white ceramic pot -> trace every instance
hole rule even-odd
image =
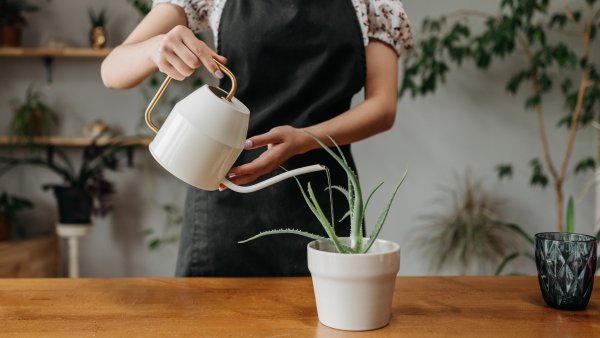
[[[337,253],[334,246],[328,241],[320,240],[308,243],[308,267],[311,272],[319,320],[322,324],[336,329],[356,331],[369,330],[380,328],[388,324],[391,316],[391,308],[396,277],[400,266],[400,246],[393,242],[382,240],[376,240],[368,254],[343,254]],[[342,238],[345,244],[350,243],[349,238]]]

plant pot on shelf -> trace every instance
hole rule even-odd
[[[5,47],[19,47],[21,44],[22,28],[18,26],[4,25],[0,27],[0,46]]]
[[[0,212],[0,242],[11,240],[10,239],[11,228],[10,223],[10,218],[6,213],[2,212]]]
[[[92,48],[95,49],[100,49],[105,48],[107,40],[105,27],[101,26],[96,26],[91,29],[90,34],[90,43]]]
[[[390,321],[392,301],[396,278],[400,265],[400,246],[393,242],[377,239],[367,254],[343,254],[336,252],[336,248],[328,240],[318,240],[308,243],[308,267],[311,272],[319,321],[329,327],[342,330],[359,331],[376,329],[387,325]],[[347,245],[351,242],[349,238],[342,238],[342,242]]]
[[[78,188],[66,186],[53,186],[52,188],[57,201],[59,216],[59,223],[61,224],[78,225],[76,224],[87,225],[91,224],[91,218],[93,207],[92,197],[85,190]]]

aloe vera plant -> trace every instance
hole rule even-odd
[[[361,186],[357,176],[349,165],[337,143],[329,135],[328,137],[339,153],[332,150],[315,135],[308,133],[324,150],[328,152],[345,171],[348,179],[347,188],[339,186],[333,186],[326,188],[335,190],[343,194],[348,203],[349,211],[339,220],[341,221],[349,217],[351,229],[350,236],[350,246],[344,244],[336,234],[334,229],[335,219],[329,220],[323,211],[316,198],[310,181],[305,190],[297,178],[296,181],[307,205],[323,227],[328,237],[325,237],[296,229],[279,229],[262,232],[248,239],[238,242],[245,243],[267,235],[285,234],[291,234],[303,236],[315,240],[330,240],[339,253],[354,254],[367,253],[377,238],[387,217],[393,201],[408,172],[405,171],[400,181],[396,186],[380,215],[371,234],[365,244],[362,226],[366,209],[373,195],[384,183],[379,184],[368,196],[364,204]]]

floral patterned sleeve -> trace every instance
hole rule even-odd
[[[209,19],[213,6],[214,0],[153,0],[153,6],[165,3],[173,4],[183,8],[187,18],[188,27],[195,33],[198,33],[209,29],[210,27]]]
[[[400,57],[406,51],[410,50],[413,44],[413,36],[409,20],[404,10],[402,2],[398,0],[368,0],[367,6],[368,26],[368,37],[379,40],[390,45]]]

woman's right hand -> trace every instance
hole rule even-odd
[[[227,59],[213,51],[202,41],[196,38],[193,32],[187,27],[182,25],[178,25],[170,30],[169,32],[155,37],[156,42],[152,45],[150,58],[158,68],[162,72],[175,79],[181,81],[193,74],[194,71],[203,64],[207,69],[215,78],[220,79],[224,76],[214,59],[223,64],[227,64]]]

